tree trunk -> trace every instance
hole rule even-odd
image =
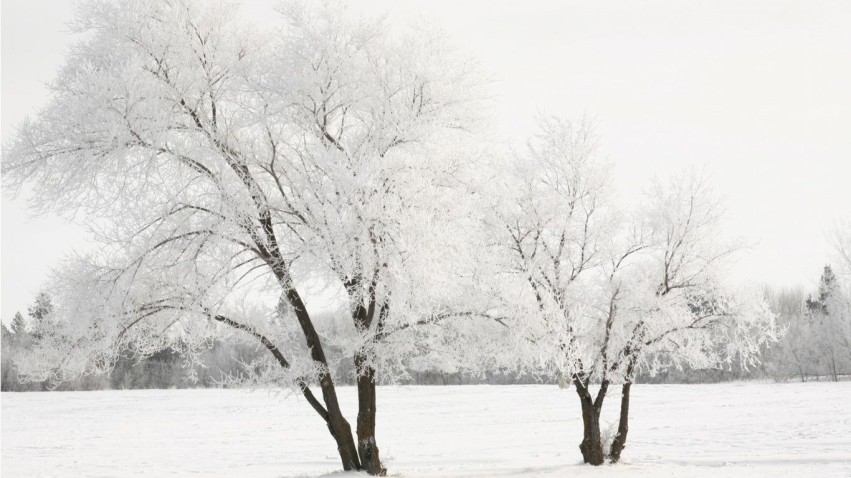
[[[585,463],[597,466],[604,464],[604,457],[599,420],[599,413],[585,384],[578,378],[574,376],[574,383],[581,405],[583,421],[583,439],[579,447]]]
[[[343,415],[337,398],[335,385],[329,373],[326,370],[320,378],[319,383],[328,414],[327,425],[331,434],[337,443],[344,470],[348,471],[361,469],[361,464],[359,460],[350,425]],[[280,275],[288,280],[284,284],[287,301],[290,305],[303,332],[306,343],[310,348],[312,359],[326,367],[328,364],[319,335],[316,331],[305,305],[297,291],[293,287],[284,274]]]
[[[345,471],[353,471],[361,469],[361,464],[358,457],[358,451],[355,445],[350,425],[343,415],[337,400],[335,388],[329,376],[325,375],[320,382],[322,388],[324,401],[327,407],[328,415],[327,426],[338,447],[338,451]]]
[[[631,382],[628,382],[622,385],[622,392],[620,413],[618,430],[610,449],[610,459],[612,463],[616,463],[620,460],[621,453],[625,447],[628,431],[628,426]]]
[[[599,416],[595,410],[592,403],[582,400],[582,411],[584,430],[583,439],[579,447],[583,457],[584,462],[595,466],[604,464],[604,457],[600,427],[599,422]]]
[[[838,382],[838,375],[837,371],[835,358],[835,354],[831,353],[831,368],[833,380],[834,382]]]
[[[358,392],[358,411],[357,426],[358,448],[362,469],[375,476],[385,476],[387,471],[381,464],[380,455],[375,436],[376,422],[376,389],[374,369],[364,363],[366,358],[358,353],[355,357],[355,364],[358,370],[357,384]]]

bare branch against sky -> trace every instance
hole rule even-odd
[[[530,135],[536,112],[593,119],[601,140],[601,152],[614,165],[616,189],[627,198],[637,195],[650,178],[690,165],[705,166],[729,204],[727,231],[756,245],[733,269],[734,280],[766,282],[773,285],[815,284],[820,268],[830,257],[830,230],[834,222],[848,216],[851,206],[848,184],[851,173],[851,96],[847,87],[851,82],[851,3],[839,1],[669,2],[541,2],[531,5],[508,1],[490,2],[486,10],[470,1],[394,2],[377,0],[357,3],[358,8],[388,12],[391,24],[422,18],[440,27],[493,77],[496,94],[494,137],[514,142]],[[74,38],[67,26],[74,3],[61,0],[4,0],[2,7],[2,139],[8,141],[16,124],[48,101],[44,84],[53,78]],[[4,193],[2,201],[2,320],[7,321],[33,299],[49,268],[68,252],[87,244],[82,228],[50,215],[30,219],[22,198],[11,199]],[[248,2],[260,19],[273,1]]]

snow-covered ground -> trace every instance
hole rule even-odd
[[[580,464],[581,420],[573,391],[541,386],[380,387],[378,443],[391,475],[408,477],[529,477],[533,476],[610,477],[776,477],[851,477],[851,382],[838,383],[683,385],[637,385],[633,390],[633,418],[623,464],[596,468]],[[340,469],[333,442],[319,419],[302,399],[263,391],[211,390],[168,390],[2,394],[2,474],[3,478],[47,476],[193,476],[302,477],[333,473]],[[354,389],[342,388],[341,395],[354,427]],[[613,415],[617,397],[610,397],[607,403]]]

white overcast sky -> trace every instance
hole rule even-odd
[[[529,135],[537,111],[575,119],[587,115],[596,121],[603,152],[615,167],[616,185],[626,201],[637,196],[650,178],[692,166],[707,168],[728,202],[728,231],[756,244],[732,269],[734,279],[741,282],[762,282],[779,287],[799,285],[812,288],[831,253],[827,235],[835,221],[851,217],[851,2],[840,0],[779,1],[708,0],[632,1],[404,1],[374,0],[351,3],[351,7],[387,12],[392,23],[426,19],[444,29],[454,43],[480,62],[481,68],[495,79],[497,134],[515,142]],[[68,0],[2,0],[2,107],[2,141],[14,135],[14,126],[47,100],[46,82],[54,76],[72,39],[65,24],[73,11]],[[29,218],[22,199],[3,194],[2,201],[2,319],[7,322],[17,309],[23,312],[51,267],[69,251],[86,245],[83,228],[53,216]],[[257,0],[251,8],[265,14],[268,0]]]

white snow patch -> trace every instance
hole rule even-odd
[[[822,478],[851,476],[851,382],[840,383],[683,385],[638,385],[633,388],[630,433],[622,463],[598,468],[582,465],[578,447],[581,437],[581,420],[574,391],[551,386],[379,387],[378,444],[391,477],[687,477],[818,476]],[[258,391],[224,390],[155,390],[145,391],[2,393],[2,477],[145,476],[357,477],[366,475],[341,472],[333,440],[307,403],[294,397]],[[340,388],[341,399],[354,429],[356,392],[351,388]],[[616,419],[618,392],[607,398],[605,421]]]

